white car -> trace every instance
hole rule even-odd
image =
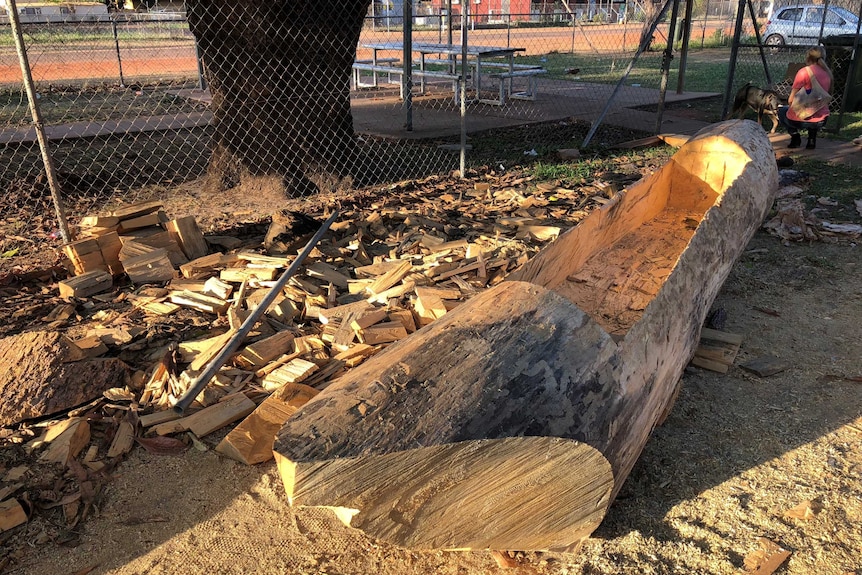
[[[829,36],[845,34],[856,34],[858,19],[856,15],[841,7],[833,6],[827,7],[824,21],[824,7],[820,5],[793,5],[774,9],[772,17],[768,20],[763,36],[765,45],[775,48],[787,45],[804,45],[811,46],[818,45],[822,39]]]

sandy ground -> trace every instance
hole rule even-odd
[[[824,243],[785,245],[761,232],[735,267],[715,305],[727,311],[726,330],[745,336],[736,364],[724,375],[689,367],[684,376],[681,394],[668,420],[655,433],[604,522],[577,555],[524,553],[510,573],[572,574],[661,573],[735,574],[744,569],[744,559],[764,536],[793,553],[779,572],[795,575],[862,573],[862,327],[862,269],[858,245]],[[207,451],[191,449],[180,456],[156,456],[137,448],[116,470],[101,499],[97,514],[64,537],[45,543],[38,524],[28,526],[27,545],[15,551],[16,561],[5,574],[179,574],[192,575],[265,573],[342,574],[475,574],[501,571],[489,552],[412,551],[393,547],[338,524],[325,510],[291,510],[273,463],[248,467]],[[787,370],[762,379],[737,365],[768,354],[786,361]],[[815,515],[806,521],[785,517],[785,511],[810,500]],[[216,433],[204,440],[211,449],[221,437]]]

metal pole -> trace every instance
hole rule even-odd
[[[678,16],[679,6],[680,0],[674,0],[669,26],[668,35],[666,46],[662,60],[662,69],[659,92],[659,100],[657,105],[656,124],[655,133],[660,134],[663,115],[664,104],[666,96],[670,65],[673,55],[673,44],[675,39],[676,27],[676,23]]]
[[[677,93],[681,95],[684,91],[685,75],[687,65],[687,60],[692,24],[692,20],[693,0],[686,0],[684,18],[683,36],[681,49],[677,88]]]
[[[67,243],[72,239],[62,201],[62,194],[51,154],[49,150],[40,109],[38,104],[27,54],[23,39],[17,8],[15,0],[7,0],[8,14],[22,72],[23,82],[30,106],[31,113],[48,181],[62,239]]]
[[[406,113],[405,129],[408,131],[413,131],[412,87],[412,0],[404,0],[402,12],[403,45],[402,62],[402,87],[403,103]]]
[[[754,10],[752,0],[747,0],[748,11],[751,19],[755,34],[756,41],[764,70],[768,86],[773,84],[770,70],[766,59],[765,50],[764,50],[756,16]]]
[[[336,210],[321,226],[297,257],[241,325],[237,331],[217,356],[213,358],[203,371],[194,379],[189,388],[179,399],[173,409],[178,413],[182,414],[239,346],[247,334],[274,301],[290,279],[296,272],[313,249],[340,213]]]
[[[854,38],[853,48],[848,66],[847,75],[837,122],[837,125],[835,129],[836,133],[841,129],[844,114],[847,107],[846,102],[851,90],[851,81],[856,72],[854,68],[854,63],[857,63],[857,58],[860,40],[860,27],[862,27],[862,4],[860,4],[859,14],[858,14],[856,34]]]
[[[205,76],[204,64],[201,55],[199,45],[197,38],[195,38],[195,53],[198,72],[199,78],[199,89],[203,91],[207,90],[208,86]]]
[[[119,45],[118,36],[117,24],[115,15],[112,15],[111,20],[112,32],[115,44],[115,48],[118,62],[120,85],[121,89],[125,87],[125,83],[123,73],[120,49]]]
[[[466,16],[469,14],[469,0],[463,0],[462,7],[461,30],[461,46],[462,50],[461,73],[458,81],[461,85],[460,98],[460,116],[461,120],[460,133],[460,175],[461,179],[466,179],[466,154],[467,136],[466,113],[466,95],[468,71],[467,53],[468,43],[467,20]],[[477,93],[477,98],[482,96]],[[479,71],[477,64],[477,76]]]
[[[452,15],[452,0],[447,0],[447,43],[451,45],[453,42]]]
[[[586,147],[589,143],[606,115],[612,106],[617,94],[628,77],[639,57],[649,46],[652,36],[656,29],[659,22],[666,12],[670,5],[671,0],[666,0],[660,11],[652,22],[648,31],[642,38],[641,42],[635,54],[614,89],[599,117],[593,123],[589,131],[580,147]]]
[[[737,9],[737,14],[729,63],[729,67],[725,89],[721,117],[726,118],[730,107],[730,100],[733,96],[732,91],[734,77],[739,48],[740,37],[742,32],[743,22],[746,0],[740,0]]]

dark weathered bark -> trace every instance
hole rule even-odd
[[[69,409],[98,397],[108,388],[125,386],[128,375],[128,367],[120,359],[83,359],[81,350],[61,334],[52,332],[30,332],[0,339],[0,422],[0,426],[10,425],[24,420],[48,415]]]
[[[778,181],[774,155],[763,130],[751,121],[718,124],[685,145],[661,171],[620,193],[496,287],[472,299],[343,376],[296,413],[279,432],[274,450],[291,503],[335,507],[350,524],[400,545],[416,547],[539,549],[572,547],[595,526],[629,474],[652,431],[672,403],[678,381],[697,344],[701,323],[728,273],[769,208]],[[570,473],[572,484],[560,493],[558,483],[525,478],[549,458]],[[540,439],[558,439],[553,456]]]
[[[197,39],[213,100],[215,133],[210,173],[224,187],[233,187],[247,177],[281,175],[292,194],[314,190],[313,181],[319,177],[340,178],[359,175],[349,96],[349,79],[363,20],[370,0],[299,2],[292,0],[187,0],[189,27]]]

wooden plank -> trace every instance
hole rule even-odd
[[[108,458],[118,457],[127,453],[133,448],[135,435],[135,428],[128,417],[121,420],[107,453]]]
[[[118,259],[122,262],[142,255],[151,254],[156,251],[159,247],[135,241],[132,237],[126,236],[117,236],[121,241],[121,248],[118,254]]]
[[[278,271],[276,268],[227,268],[220,271],[219,278],[223,281],[238,283],[252,279],[264,281],[269,281],[274,280]]]
[[[334,267],[324,262],[314,262],[306,267],[306,274],[313,277],[329,282],[341,288],[346,289],[351,278],[341,273]]]
[[[186,216],[168,221],[165,226],[189,260],[192,260],[206,256],[209,250],[203,235],[194,217],[192,216]]]
[[[101,356],[108,351],[107,345],[105,343],[99,335],[92,335],[72,341],[83,353],[84,357],[91,358]]]
[[[387,304],[391,298],[399,298],[415,289],[415,282],[408,280],[401,284],[388,289],[375,295],[368,297],[366,301],[370,303]]]
[[[248,465],[252,465],[270,460],[273,456],[272,448],[277,431],[289,417],[318,393],[316,389],[300,384],[287,384],[267,398],[247,417],[235,428],[227,434],[215,449],[219,453]]]
[[[118,218],[118,220],[134,218],[143,215],[159,211],[164,209],[164,203],[160,200],[149,201],[141,202],[113,210],[109,215]]]
[[[119,254],[122,247],[122,243],[117,232],[110,232],[99,236],[97,240],[102,256],[107,267],[107,271],[114,276],[118,276],[124,272],[124,268],[119,258]]]
[[[397,321],[391,322],[379,323],[357,331],[361,343],[372,345],[376,345],[384,343],[390,343],[407,337],[407,332],[403,324]]]
[[[234,258],[226,258],[223,254],[217,253],[214,253],[191,260],[185,264],[178,266],[183,277],[190,279],[198,279],[203,277],[207,277],[212,274],[215,268],[225,265],[227,259],[236,259]]]
[[[764,355],[753,359],[741,364],[740,367],[761,377],[767,377],[785,371],[789,366],[788,362],[774,356]]]
[[[0,502],[0,532],[4,532],[26,523],[27,519],[26,513],[20,503],[15,499],[10,499],[5,501]]]
[[[204,367],[221,351],[236,332],[231,329],[220,335],[203,340],[203,346],[199,352],[195,354],[189,366],[192,371],[198,371]],[[182,352],[183,344],[180,344],[179,348]]]
[[[414,307],[419,317],[420,324],[425,325],[438,319],[448,312],[442,298],[436,292],[428,290],[423,290],[423,288],[417,288],[417,297],[414,303]]]
[[[165,409],[167,410],[158,411],[148,414],[140,416],[139,421],[140,425],[145,428],[163,423],[180,419],[182,415],[171,409]]]
[[[349,325],[353,330],[357,331],[373,326],[373,325],[387,320],[388,316],[387,310],[385,308],[381,307],[358,314],[350,320]]]
[[[296,357],[271,372],[264,377],[261,384],[266,391],[273,391],[278,389],[286,384],[300,383],[304,381],[319,369],[316,363]]]
[[[188,416],[151,427],[152,432],[158,435],[165,435],[187,431],[192,431],[198,438],[203,437],[250,414],[256,407],[254,402],[241,392],[224,397],[220,402],[204,408]]]
[[[791,552],[781,547],[772,541],[761,536],[758,540],[758,549],[746,555],[743,562],[747,573],[751,575],[770,575],[776,571],[790,556]]]
[[[400,309],[393,310],[390,310],[388,314],[391,321],[400,321],[408,333],[412,333],[416,331],[417,328],[412,310]]]
[[[168,221],[168,219],[164,211],[159,210],[153,213],[145,214],[131,218],[121,219],[119,225],[118,234],[123,234],[132,231],[153,226],[158,226]]]
[[[60,297],[64,298],[69,297],[83,298],[106,291],[112,288],[113,284],[113,277],[106,271],[97,269],[58,282],[59,291]]]
[[[256,369],[262,367],[277,357],[287,352],[292,348],[295,336],[291,331],[281,331],[271,336],[246,346],[234,359],[236,364],[246,369]]]
[[[708,328],[702,328],[701,333],[701,340],[709,340],[731,344],[739,347],[743,341],[743,336],[738,334],[716,330]]]
[[[70,459],[75,458],[90,441],[90,428],[88,423],[85,418],[74,418],[68,427],[61,434],[51,441],[47,449],[40,455],[39,460],[43,462],[51,462],[66,465]]]
[[[78,225],[83,228],[90,228],[94,227],[101,228],[109,228],[117,226],[120,220],[119,217],[107,215],[89,215],[81,218]]]
[[[202,291],[204,294],[224,300],[228,299],[233,291],[233,287],[234,286],[215,277],[211,277],[205,281]]]
[[[123,265],[128,276],[133,283],[138,284],[161,282],[170,281],[175,275],[174,269],[172,264],[165,249],[161,248],[149,253],[123,260]]]
[[[65,244],[62,249],[73,265],[74,273],[78,275],[97,270],[107,271],[107,267],[97,239],[95,238],[87,238]]]
[[[382,275],[375,279],[373,283],[366,287],[366,291],[373,296],[378,295],[399,283],[412,269],[412,265],[410,261],[404,260],[398,260],[399,264]]]
[[[230,303],[222,299],[201,293],[184,290],[185,291],[171,292],[169,298],[172,303],[185,307],[193,308],[202,311],[210,313],[221,314],[225,313]]]

